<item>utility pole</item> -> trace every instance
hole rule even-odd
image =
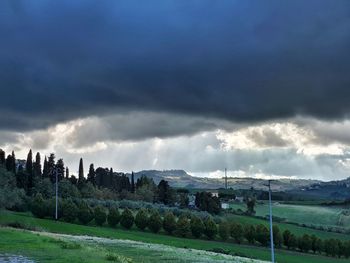
[[[55,177],[56,183],[55,187],[56,197],[55,212],[55,219],[57,222],[58,218],[58,174],[56,166],[54,170],[55,172]]]
[[[227,180],[227,170],[225,167],[225,189],[229,188],[228,187]]]
[[[271,259],[272,263],[275,263],[274,247],[273,234],[272,216],[272,211],[271,194],[271,181],[273,180],[269,180],[268,182],[269,192],[269,212],[270,230],[270,234],[271,252]]]

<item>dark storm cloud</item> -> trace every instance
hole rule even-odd
[[[233,121],[253,121],[302,115],[310,115],[320,118],[341,118],[349,113],[350,83],[349,71],[350,65],[350,1],[331,0],[305,1],[301,0],[279,1],[208,1],[171,1],[167,0],[139,1],[0,1],[0,87],[1,91],[0,116],[0,129],[28,130],[47,127],[49,125],[79,117],[134,111],[155,111],[179,114],[206,116]]]

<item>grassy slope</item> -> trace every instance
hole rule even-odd
[[[333,207],[329,207],[312,205],[304,205],[282,204],[277,205],[273,205],[273,210],[274,214],[281,218],[285,218],[291,222],[311,224],[317,225],[332,226],[349,227],[350,220],[350,216],[345,216],[341,214],[342,208],[337,206]],[[260,204],[256,206],[256,216],[266,216],[268,213],[268,206],[265,204]],[[245,204],[240,204],[234,203],[230,205],[232,208],[246,210]]]
[[[120,239],[125,239],[168,245],[176,247],[184,247],[197,249],[208,250],[215,248],[222,248],[237,253],[243,254],[247,256],[259,259],[269,260],[270,255],[268,249],[260,247],[252,247],[239,245],[228,243],[212,241],[188,239],[184,239],[170,236],[137,231],[133,230],[113,229],[105,227],[101,227],[85,226],[60,222],[56,222],[51,220],[32,218],[29,214],[8,212],[0,211],[0,223],[12,222],[17,221],[39,227],[50,232],[70,234],[96,236]],[[342,260],[320,256],[316,256],[309,254],[304,254],[282,250],[276,250],[277,261],[280,263],[297,263],[301,262],[308,263],[321,263],[344,262],[350,262],[349,260],[341,259]]]

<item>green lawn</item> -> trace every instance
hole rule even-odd
[[[103,227],[85,226],[60,222],[56,222],[52,220],[35,218],[27,213],[19,213],[4,211],[0,211],[0,223],[19,222],[40,228],[41,229],[49,232],[79,235],[85,235],[101,237],[106,237],[116,239],[125,239],[139,241],[156,244],[163,244],[180,248],[190,248],[202,250],[211,250],[215,248],[221,248],[237,254],[246,255],[244,256],[265,260],[270,260],[270,253],[267,248],[259,247],[254,247],[222,242],[191,239],[184,239],[161,234],[155,234],[147,232],[142,232],[135,230],[112,229],[107,227]],[[291,252],[284,250],[277,250],[276,255],[277,261],[281,263],[298,263],[302,262],[309,263],[322,263],[345,262],[350,262],[350,260],[332,258],[308,254],[303,254],[296,252]],[[15,243],[13,247],[21,252],[20,247]],[[7,247],[12,247],[11,243]]]
[[[346,228],[350,228],[350,216],[342,214],[343,208],[339,207],[332,207],[312,205],[306,205],[284,204],[275,203],[273,206],[273,215],[281,218],[285,218],[287,222],[295,222],[295,223],[319,226],[329,226]],[[268,204],[258,204],[255,209],[257,216],[264,216],[268,215]],[[244,211],[246,210],[245,204],[237,203],[233,203],[229,206],[235,209],[240,209]]]

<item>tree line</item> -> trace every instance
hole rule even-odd
[[[108,208],[98,205],[92,207],[82,200],[63,199],[59,201],[61,209],[59,214],[59,218],[67,222],[74,223],[80,223],[85,225],[94,223],[99,226],[107,224],[112,227],[116,227],[119,223],[124,229],[130,229],[134,226],[142,231],[148,230],[154,233],[158,233],[162,231],[170,235],[186,238],[202,238],[211,240],[218,239],[225,241],[233,241],[239,244],[245,243],[252,245],[269,246],[269,230],[264,224],[254,225],[223,221],[216,223],[210,215],[202,218],[191,212],[186,212],[177,217],[171,211],[166,211],[161,215],[158,210],[142,208],[136,211],[126,208],[121,211],[116,207],[113,206]],[[350,258],[350,241],[342,241],[338,239],[329,239],[323,240],[313,235],[305,234],[301,236],[297,236],[288,230],[281,232],[278,226],[274,224],[273,231],[274,243],[275,247],[298,251],[305,253],[323,254],[329,256]],[[36,195],[32,202],[31,210],[34,215],[40,218],[53,218],[53,213],[54,199],[50,200],[43,199],[41,195]]]

